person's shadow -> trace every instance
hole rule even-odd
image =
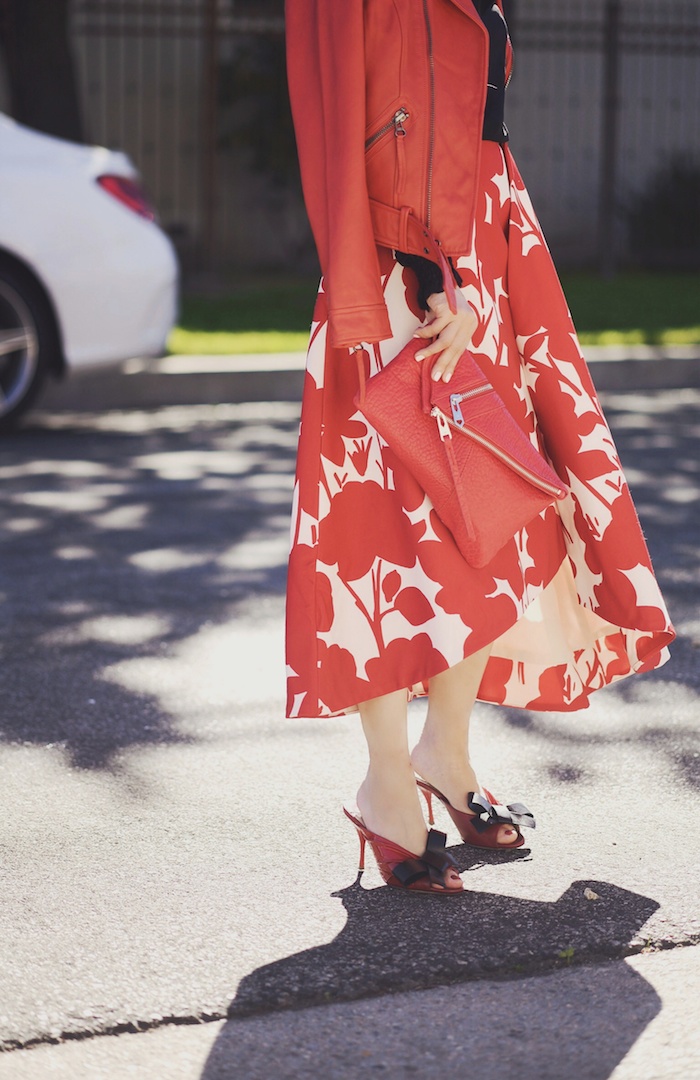
[[[347,911],[347,922],[335,940],[261,967],[243,979],[229,1010],[230,1019],[211,1051],[202,1075],[203,1080],[222,1080],[230,1076],[364,1076],[367,1034],[366,1023],[340,1021],[335,1010],[315,1009],[290,1013],[308,1006],[344,1003],[345,1014],[370,1009],[377,995],[442,986],[456,998],[471,984],[468,1022],[460,1007],[446,1009],[442,1025],[432,1016],[421,1057],[420,1019],[402,1037],[411,1041],[413,1057],[405,1073],[442,1070],[440,1046],[454,1044],[455,1034],[491,1032],[486,1042],[496,1037],[505,1016],[506,1026],[527,1034],[528,1056],[538,1069],[511,1073],[521,1078],[578,1076],[598,1080],[608,1077],[661,1007],[658,996],[646,980],[618,959],[659,905],[655,901],[605,882],[575,881],[556,902],[541,902],[466,890],[461,897],[439,898],[414,897],[390,888],[364,889],[358,881],[337,893]],[[521,989],[524,976],[569,967],[567,975],[576,985],[574,1010],[552,1007],[552,979],[528,979],[526,997]],[[347,1070],[328,1070],[329,1040],[342,1038]],[[500,979],[496,1004],[492,981],[483,999],[473,982],[491,976]],[[598,1039],[601,1017],[615,1017],[604,1039]],[[551,1011],[544,1025],[533,1022],[546,1007]],[[389,1041],[402,1024],[386,1022]],[[373,1025],[375,1041],[384,1037],[380,1020]],[[467,848],[452,849],[463,866]],[[481,1080],[508,1074],[482,1070]],[[281,1037],[288,1051],[283,1055],[274,1053]],[[490,1042],[490,1053],[498,1063],[497,1043]],[[328,1019],[327,1038],[321,1034]]]

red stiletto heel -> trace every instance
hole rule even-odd
[[[501,850],[508,850],[520,847],[524,844],[524,837],[520,831],[521,827],[535,828],[535,819],[531,812],[522,804],[500,805],[488,790],[484,789],[485,794],[469,792],[467,796],[467,805],[472,813],[462,811],[453,806],[442,792],[422,779],[417,778],[417,786],[426,800],[430,825],[434,823],[432,800],[434,796],[442,802],[458,830],[464,843],[477,847]],[[498,841],[498,833],[501,825],[510,825],[515,827],[517,835],[513,842],[503,843]]]
[[[433,792],[431,789],[423,786],[423,782],[417,781],[418,787],[425,799],[427,806],[429,824],[433,826],[435,822],[433,808],[432,804]]]
[[[430,830],[425,851],[420,857],[368,829],[358,812],[344,807],[343,811],[356,829],[360,843],[359,871],[363,871],[365,864],[365,845],[369,842],[381,875],[387,885],[420,895],[456,895],[464,891],[462,881],[457,877],[458,885],[450,877],[450,870],[456,870],[455,860],[445,851],[446,835],[436,830]]]
[[[366,837],[362,831],[358,830],[358,836],[360,844],[359,871],[364,871],[365,867],[365,855]]]

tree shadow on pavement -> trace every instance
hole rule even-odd
[[[602,881],[575,881],[556,902],[541,902],[466,890],[462,896],[440,899],[411,896],[385,887],[365,890],[358,881],[337,893],[347,910],[347,922],[334,941],[259,968],[242,980],[229,1011],[231,1019],[211,1053],[202,1080],[216,1080],[233,1075],[262,1076],[271,1043],[261,1033],[285,1027],[285,1062],[275,1061],[274,1074],[283,1077],[318,1075],[345,1077],[365,1075],[354,1056],[386,1043],[397,1056],[386,1075],[401,1076],[430,1069],[444,1074],[442,1051],[470,1050],[463,1067],[472,1072],[473,1041],[496,1039],[489,1051],[501,1071],[480,1072],[481,1077],[588,1077],[600,1080],[607,1078],[660,1008],[654,988],[625,965],[600,962],[622,957],[658,905],[654,900]],[[371,1003],[344,1008],[325,1040],[319,1032],[328,1028],[323,1009],[297,1013],[294,1020],[267,1015],[244,1021],[255,1014],[346,1002],[443,985],[447,1004],[442,1021],[426,1027],[420,1019],[420,997],[412,999],[417,1015],[413,1024],[392,1022],[390,997],[380,998],[387,1027],[372,1025]],[[531,979],[530,974],[569,968],[575,997],[558,999],[544,1026],[534,1021],[551,992],[547,978]],[[550,1064],[539,1072],[507,1072],[498,1048],[517,1066],[518,1054]],[[346,1069],[323,1067],[324,1058],[339,1045],[347,1048]],[[365,1008],[370,1025],[353,1026],[351,1008]],[[466,993],[464,984],[469,984],[469,1013],[448,1006]],[[601,1039],[601,1011],[615,1018],[606,1039]],[[397,1067],[408,1042],[411,1051],[405,1072]],[[483,1004],[478,980],[503,979],[500,983],[484,983]],[[462,846],[453,850],[462,865]],[[599,898],[587,899],[585,889],[590,889]],[[595,959],[595,966],[579,966]]]
[[[551,779],[562,784],[575,784],[588,779],[586,766],[579,754],[591,749],[627,747],[631,749],[653,749],[660,759],[665,758],[672,767],[674,775],[680,783],[695,793],[700,793],[700,731],[697,726],[653,724],[638,724],[630,732],[595,733],[589,730],[580,731],[575,728],[564,729],[558,724],[554,730],[551,722],[541,714],[512,710],[501,710],[501,715],[507,725],[527,732],[549,746],[553,754],[555,745],[561,760],[549,763],[545,769]],[[626,699],[626,688],[623,684],[615,690],[622,700]]]
[[[560,760],[550,762],[546,769],[550,778],[562,784],[575,784],[589,779],[583,754],[590,749],[618,746],[655,750],[662,767],[667,764],[679,784],[693,793],[700,793],[700,732],[696,722],[700,675],[700,525],[700,390],[693,389],[676,391],[602,393],[602,400],[642,524],[659,582],[678,635],[670,647],[671,661],[652,673],[623,680],[605,691],[605,699],[628,705],[628,727],[617,725],[608,730],[583,730],[569,718],[512,709],[500,710],[506,724],[558,748]]]
[[[193,740],[176,729],[178,718],[159,695],[127,685],[113,676],[121,664],[176,658],[183,644],[206,627],[232,625],[242,605],[257,597],[282,597],[285,585],[288,525],[298,426],[298,406],[274,403],[246,406],[173,408],[158,411],[30,418],[22,429],[3,438],[0,465],[0,699],[0,742],[59,747],[73,768],[117,770],[119,752],[133,747]],[[196,688],[196,672],[189,681]]]
[[[700,624],[696,621],[700,596],[700,421],[700,390],[602,394],[603,403],[641,521],[661,588],[679,632],[679,639],[672,647],[673,662],[655,673],[653,678],[665,681],[682,681],[696,690],[700,689],[700,674],[697,663],[697,650],[700,645]],[[627,693],[637,680],[619,684]],[[695,622],[694,629],[689,628],[692,616]]]
[[[298,426],[297,405],[261,403],[242,406],[203,406],[77,416],[35,416],[17,433],[3,438],[0,465],[0,579],[2,632],[0,740],[62,747],[66,762],[78,768],[114,769],[119,752],[130,747],[173,743],[197,737],[178,730],[177,717],[160,696],[112,681],[106,674],[125,661],[172,657],[204,627],[233,625],[240,612],[283,594],[286,570],[286,544]],[[629,702],[650,682],[697,693],[700,634],[697,618],[700,584],[700,468],[697,461],[698,391],[604,394],[605,405],[650,544],[657,573],[680,633],[670,664],[642,680],[629,680],[608,691]],[[697,732],[662,724],[638,735],[671,758],[682,781],[698,787]],[[508,722],[525,729],[546,723],[522,713],[506,713]],[[575,782],[576,761],[555,764],[565,782]]]

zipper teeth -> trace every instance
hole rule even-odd
[[[493,388],[489,381],[461,394],[452,394],[450,400],[455,400],[459,402],[473,398],[494,389]]]
[[[562,497],[563,487],[552,484],[544,480],[490,440],[474,431],[470,428],[468,434],[461,426],[457,424],[438,408],[436,408],[436,416],[439,412],[448,425],[487,449],[524,478],[540,489],[556,497]]]
[[[435,121],[435,74],[432,33],[428,5],[428,0],[423,0],[423,9],[427,35],[430,76],[430,117],[427,191],[426,226],[431,228],[431,212],[432,190]]]
[[[410,115],[404,108],[398,110],[391,119],[384,124],[381,128],[365,141],[365,150],[369,149],[375,143],[397,124],[397,118],[401,118],[399,122],[403,123]]]
[[[508,28],[506,23],[507,44],[510,44],[511,50],[511,68],[507,78],[505,82],[504,89],[507,89],[512,79],[514,70],[515,56],[513,48],[512,42]]]

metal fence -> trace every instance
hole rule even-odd
[[[72,33],[87,139],[127,150],[142,172],[166,226],[175,237],[187,261],[241,268],[300,265],[314,258],[295,171],[288,105],[284,97],[283,0],[72,0]],[[508,92],[507,115],[512,145],[551,244],[560,263],[597,264],[608,272],[629,253],[629,213],[637,197],[669,162],[683,158],[690,168],[700,168],[700,3],[692,0],[509,0],[515,50],[515,75]]]
[[[187,262],[246,266],[277,261],[271,241],[275,231],[284,234],[284,227],[275,229],[269,177],[253,175],[249,149],[234,146],[227,130],[231,109],[225,93],[230,72],[242,50],[254,39],[284,41],[283,2],[259,0],[246,3],[229,0],[74,0],[72,28],[88,139],[125,149],[136,162],[158,207],[164,226],[171,232]],[[297,191],[288,197],[296,208],[297,232],[305,230]]]
[[[608,272],[631,251],[630,215],[640,195],[656,181],[663,187],[663,175],[674,162],[682,161],[700,177],[700,4],[692,0],[533,0],[516,4],[513,31],[517,73],[509,89],[508,118],[513,147],[547,233],[561,262],[596,263]],[[685,265],[689,251],[679,248],[658,253],[658,263]],[[679,213],[699,214],[696,206],[677,207]]]

